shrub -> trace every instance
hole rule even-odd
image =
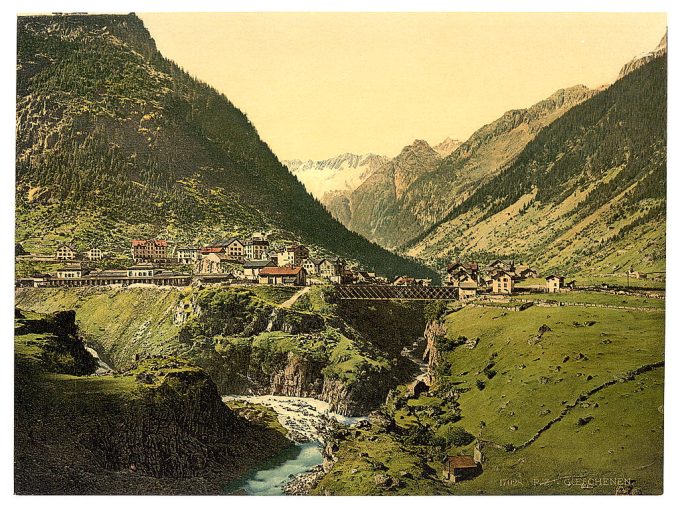
[[[453,446],[460,447],[465,446],[469,444],[475,439],[474,435],[473,435],[461,427],[459,426],[445,426],[442,435],[446,439],[447,443]]]

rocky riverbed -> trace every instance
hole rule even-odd
[[[330,405],[323,401],[311,398],[280,396],[271,395],[253,396],[229,395],[223,397],[223,401],[238,400],[263,405],[271,408],[277,415],[281,424],[289,431],[288,438],[297,443],[302,443],[313,441],[323,444],[325,435],[338,424],[349,425],[367,419],[363,417],[346,417],[336,413],[330,412]]]
[[[268,406],[275,411],[281,424],[289,431],[288,437],[298,444],[298,450],[292,458],[284,459],[280,462],[271,462],[251,474],[239,483],[235,491],[242,491],[247,494],[260,494],[273,495],[277,494],[300,495],[307,494],[324,474],[324,470],[321,464],[323,460],[323,446],[330,431],[339,425],[354,425],[366,419],[365,417],[346,417],[330,411],[330,405],[320,400],[309,398],[266,395],[262,396],[250,396],[231,395],[222,397],[224,401],[237,400]]]

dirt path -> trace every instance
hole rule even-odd
[[[309,292],[310,288],[311,287],[304,287],[297,292],[293,295],[287,300],[281,304],[280,303],[280,308],[289,308],[302,296],[308,292]]]

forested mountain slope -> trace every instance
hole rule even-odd
[[[178,242],[205,242],[215,237],[264,230],[271,232],[274,238],[298,240],[388,274],[432,275],[426,268],[389,253],[348,230],[330,216],[277,159],[242,112],[224,96],[190,76],[160,54],[140,19],[132,15],[23,16],[18,18],[17,97],[17,240],[45,246],[63,240],[86,246],[94,243],[104,248],[127,248],[130,237],[159,235]]]
[[[590,272],[613,272],[631,267],[646,271],[663,271],[665,264],[666,122],[666,55],[651,61],[626,75],[608,88],[570,110],[538,133],[511,164],[452,209],[445,218],[411,244],[407,253],[439,265],[456,254],[468,255],[491,253],[523,258],[545,269]]]

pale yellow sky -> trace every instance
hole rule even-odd
[[[245,113],[280,159],[324,159],[344,152],[394,154],[418,137],[435,144],[449,136],[462,139],[510,109],[527,107],[559,89],[582,83],[592,88],[612,81],[625,62],[657,45],[666,28],[666,14],[593,13],[556,14],[424,13],[149,13],[140,15],[162,53],[196,77],[217,88]]]

